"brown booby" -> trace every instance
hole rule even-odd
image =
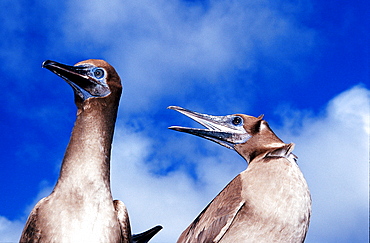
[[[208,139],[226,147],[234,150],[246,160],[249,166],[237,176],[218,194],[180,236],[177,242],[183,243],[234,242],[303,242],[307,233],[311,211],[311,199],[308,186],[296,162],[297,157],[292,153],[294,143],[286,144],[276,136],[262,116],[257,117],[239,114],[223,116],[213,116],[194,112],[180,107],[170,106],[169,108],[177,111],[191,118],[205,127],[207,129],[198,129],[173,126],[168,128],[192,134]]]
[[[64,79],[74,90],[77,109],[77,118],[72,133],[62,164],[58,180],[51,194],[38,202],[30,213],[20,239],[20,243],[31,242],[121,242],[146,242],[163,227],[157,226],[139,235],[132,236],[128,214],[125,205],[120,201],[112,199],[110,180],[110,165],[111,147],[119,102],[122,90],[120,78],[114,68],[103,60],[90,59],[70,66],[47,60],[41,65]]]

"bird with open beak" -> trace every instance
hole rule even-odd
[[[208,139],[221,145],[234,150],[247,161],[249,167],[238,175],[218,194],[198,216],[182,233],[177,242],[181,243],[236,242],[303,242],[308,229],[311,211],[311,198],[307,183],[296,162],[297,158],[292,152],[294,143],[286,144],[276,136],[262,116],[256,117],[240,114],[221,116],[215,116],[198,113],[176,106],[167,107],[177,111],[191,118],[205,127],[206,129],[189,128],[171,125],[170,129],[188,133]]]

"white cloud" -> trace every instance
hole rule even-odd
[[[284,127],[276,131],[287,142],[295,141],[296,145],[295,153],[299,156],[299,164],[309,184],[313,200],[313,211],[310,229],[308,235],[307,242],[348,242],[355,232],[362,241],[367,238],[368,174],[368,140],[369,114],[368,105],[370,101],[370,91],[362,87],[358,86],[342,93],[329,102],[324,116],[315,118],[303,116],[299,132],[291,132],[291,123],[287,122]],[[170,142],[178,145],[171,147],[166,145],[162,149],[171,154],[175,152],[187,155],[185,163],[192,161],[196,163],[196,170],[200,183],[195,183],[191,176],[181,169],[175,171],[165,176],[159,176],[149,172],[151,169],[147,159],[154,153],[153,148],[156,140],[135,132],[119,129],[115,140],[112,173],[113,190],[115,197],[124,201],[128,206],[134,231],[141,231],[160,223],[165,227],[152,242],[174,242],[178,236],[218,192],[235,176],[245,168],[245,162],[234,153],[217,145],[209,145],[205,144],[211,156],[202,155],[197,152],[198,148],[189,144],[184,133],[185,139],[177,139]]]
[[[295,152],[299,157],[299,164],[309,184],[313,200],[313,212],[307,242],[346,242],[358,239],[358,242],[366,242],[368,234],[368,209],[369,113],[370,91],[363,87],[358,86],[344,92],[331,100],[324,115],[318,118],[303,116],[301,130],[293,129],[291,123],[286,122],[284,127],[274,131],[287,142],[296,142]],[[199,154],[199,148],[193,144],[198,138],[189,141],[189,135],[180,136],[164,145],[162,149],[169,153],[185,154],[183,163],[196,162],[196,173],[199,177],[197,182],[182,168],[161,176],[152,173],[152,166],[148,162],[158,140],[132,128],[127,125],[119,124],[116,132],[112,160],[112,186],[114,198],[122,200],[128,207],[134,232],[140,232],[159,223],[165,227],[151,242],[174,242],[180,233],[230,180],[246,167],[244,161],[232,151],[207,141],[203,144],[208,151],[205,155]],[[17,241],[23,225],[18,221],[10,221],[1,216],[0,223],[1,241]],[[39,198],[45,195],[45,191],[51,191],[47,185],[40,193]],[[159,160],[172,159],[163,157],[155,158]]]
[[[64,36],[53,33],[49,39],[56,46],[48,46],[53,54],[58,52],[64,44],[71,55],[83,52],[89,54],[102,53],[116,68],[122,77],[125,88],[122,99],[120,113],[127,117],[135,117],[136,122],[141,122],[140,129],[131,127],[126,117],[118,122],[113,151],[112,172],[112,186],[114,197],[123,201],[128,207],[134,232],[141,231],[160,223],[165,227],[151,242],[174,242],[179,234],[221,189],[236,175],[245,168],[246,164],[236,153],[206,141],[183,134],[178,136],[165,134],[156,125],[157,120],[145,116],[145,112],[156,107],[161,102],[167,102],[168,96],[173,101],[199,107],[198,103],[187,96],[198,92],[199,87],[207,87],[217,98],[219,106],[227,106],[223,99],[227,94],[237,90],[241,81],[234,78],[240,70],[247,70],[250,76],[258,66],[259,59],[266,59],[290,69],[295,70],[300,65],[297,57],[304,55],[314,45],[315,33],[294,23],[292,16],[266,1],[211,1],[207,7],[176,1],[115,1],[105,2],[94,0],[90,1],[68,1],[64,17]],[[307,242],[344,242],[354,234],[367,236],[368,154],[369,114],[367,107],[369,103],[369,90],[359,86],[338,95],[330,102],[325,113],[319,117],[314,117],[311,112],[289,110],[292,114],[284,113],[287,118],[282,128],[275,131],[287,142],[295,142],[299,163],[311,188],[313,200],[313,214]],[[0,217],[0,240],[17,241],[22,227],[19,222]],[[242,82],[253,90],[253,81],[245,76]],[[163,174],[157,173],[159,168],[168,168],[174,165],[178,166]],[[51,189],[45,186],[36,199],[45,195]],[[306,6],[295,7],[291,5],[292,12],[301,12]],[[250,98],[244,98],[237,103],[244,105]],[[193,166],[197,180],[188,171]],[[232,113],[235,107],[223,107]],[[280,83],[275,89],[284,88],[284,84]],[[203,102],[212,102],[212,95]],[[20,55],[17,60],[28,59]],[[93,51],[98,45],[100,51]]]
[[[287,69],[295,69],[300,62],[292,57],[303,55],[311,50],[312,44],[316,34],[310,30],[297,26],[290,16],[277,9],[276,5],[263,1],[210,1],[209,6],[204,8],[196,4],[187,4],[183,1],[116,1],[102,4],[99,0],[87,2],[83,1],[79,2],[77,7],[75,2],[68,2],[73,6],[66,12],[65,39],[65,44],[71,47],[83,45],[86,50],[86,43],[95,43],[104,48],[105,58],[111,62],[118,70],[124,82],[125,92],[123,97],[122,108],[129,112],[142,111],[154,106],[156,100],[167,96],[174,97],[179,100],[187,100],[187,92],[200,87],[227,89],[227,85],[240,70],[247,70],[250,74],[254,72],[259,58],[272,60],[278,66],[285,65]],[[244,78],[245,86],[251,85],[250,79]]]
[[[20,232],[22,231],[23,227],[23,222],[22,222],[19,220],[11,221],[8,219],[4,217],[0,216],[0,242],[18,242],[19,240]]]
[[[365,242],[368,232],[368,187],[369,155],[369,114],[370,91],[359,85],[342,93],[329,102],[325,115],[319,118],[305,117],[299,130],[295,129],[295,134],[290,133],[288,129],[282,129],[278,134],[284,134],[286,140],[296,142],[296,147],[295,151],[299,158],[299,164],[305,175],[311,190],[313,202],[313,211],[310,229],[307,242],[347,242],[356,239],[355,234],[360,242]]]
[[[160,176],[150,173],[150,166],[147,161],[152,152],[153,145],[156,141],[137,132],[131,132],[126,129],[117,129],[113,151],[112,176],[112,187],[114,198],[121,200],[125,203],[128,208],[133,229],[134,232],[140,232],[160,223],[165,228],[155,238],[152,242],[174,242],[182,231],[206,205],[220,189],[224,185],[237,174],[238,164],[234,163],[235,166],[220,163],[220,158],[208,157],[203,156],[197,157],[197,163],[199,163],[199,168],[197,172],[200,176],[197,182],[192,177],[181,169],[170,173],[165,176]],[[189,147],[185,144],[178,143],[174,149],[184,148]],[[171,153],[171,148],[165,147],[163,149]],[[213,178],[213,174],[218,174],[217,178]],[[181,153],[192,152],[184,150]],[[192,155],[188,157],[195,159]],[[219,170],[223,171],[222,175]]]

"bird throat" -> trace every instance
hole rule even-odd
[[[97,99],[89,99],[84,102],[84,106],[79,108],[77,113],[77,117],[68,146],[67,147],[61,169],[60,174],[56,188],[67,186],[66,190],[74,190],[74,186],[82,190],[87,189],[94,192],[94,188],[98,190],[105,188],[110,191],[110,154],[113,135],[117,112],[117,108],[109,108]]]

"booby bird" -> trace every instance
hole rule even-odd
[[[249,166],[237,176],[218,194],[180,236],[177,242],[183,243],[236,242],[303,242],[308,228],[311,211],[311,200],[308,186],[296,162],[297,157],[292,153],[294,143],[286,144],[276,136],[262,116],[256,117],[240,114],[221,116],[214,116],[198,113],[174,105],[167,108],[177,111],[191,118],[205,127],[207,129],[199,129],[174,126],[168,128],[192,134],[208,139],[226,147],[234,150],[246,160]]]
[[[113,201],[111,192],[110,179],[110,165],[111,147],[119,102],[122,90],[120,78],[114,68],[103,60],[90,59],[71,66],[48,60],[44,62],[42,66],[63,78],[74,90],[77,109],[77,116],[70,140],[65,153],[58,180],[51,194],[38,202],[30,213],[20,239],[20,243],[31,242],[118,242],[123,243],[138,242],[146,242],[160,230],[161,226],[155,227],[145,233],[132,237],[128,214],[124,203],[118,200]]]

